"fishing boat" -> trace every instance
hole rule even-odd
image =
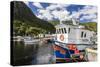
[[[59,63],[64,62],[74,62],[81,61],[85,61],[85,52],[84,52],[86,48],[91,48],[91,44],[92,46],[95,41],[91,40],[91,38],[93,38],[95,34],[95,33],[96,32],[85,29],[85,27],[81,25],[79,25],[79,22],[77,20],[73,19],[69,20],[71,21],[60,21],[60,24],[59,24],[55,26],[56,30],[54,41],[55,44],[53,46],[55,52],[54,52],[56,57],[56,61],[57,63],[61,62]]]

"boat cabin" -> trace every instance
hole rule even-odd
[[[63,24],[63,23],[55,26],[56,30],[56,39],[55,37],[56,41],[64,43],[78,44],[91,44],[91,37],[93,37],[94,32],[92,31],[86,30],[84,26],[79,25],[75,25],[75,21],[73,25],[71,24]]]

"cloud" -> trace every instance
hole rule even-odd
[[[82,9],[84,10],[80,10],[81,13],[86,14],[90,14],[97,13],[97,7],[93,6],[86,6]]]
[[[70,5],[62,4],[49,4],[51,5],[46,8],[48,10],[56,10],[57,8],[63,10]]]
[[[66,10],[61,10],[59,11],[55,10],[53,11],[52,12],[53,16],[58,19],[62,21],[63,20],[69,20],[70,19],[69,16],[69,12]]]
[[[53,18],[53,17],[50,12],[50,11],[42,9],[37,10],[39,11],[39,15],[37,15],[37,17],[43,19],[48,20],[52,20]]]
[[[66,7],[69,5],[56,4],[50,4],[49,6],[44,9],[38,9],[39,15],[36,16],[43,19],[51,20],[54,19],[63,20],[70,19],[68,18],[69,14],[69,13],[66,9]]]
[[[70,14],[70,18],[76,18],[76,19],[80,18],[80,12],[73,11],[71,15]]]
[[[85,6],[85,7],[77,12],[72,12],[71,17],[78,19],[80,18],[80,21],[88,20],[86,21],[89,22],[97,22],[97,7],[93,6]],[[82,17],[80,17],[80,16],[81,16]]]
[[[41,4],[37,2],[34,2],[33,5],[37,7],[42,9],[43,8]]]
[[[97,7],[95,6],[85,6],[81,9],[80,9],[77,11],[67,11],[69,10],[65,9],[71,5],[61,4],[51,4],[45,8],[44,9],[40,3],[32,3],[40,9],[36,10],[38,11],[37,17],[41,19],[50,20],[57,19],[61,21],[64,20],[70,20],[72,18],[77,19],[83,22],[85,19],[85,22],[97,22]],[[72,12],[72,14],[69,13]]]
[[[89,22],[97,22],[97,18],[96,14],[90,14],[82,16],[80,20],[82,21],[85,20],[89,20]]]

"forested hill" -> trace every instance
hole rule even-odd
[[[56,25],[61,23],[58,21],[49,21],[49,23],[50,23],[55,26]]]
[[[55,27],[51,24],[47,22],[49,21],[42,20],[36,17],[29,7],[23,2],[19,1],[12,1],[11,4],[11,12],[12,16],[11,16],[14,26],[13,24],[14,28],[13,29],[17,31],[16,33],[20,32],[18,31],[23,32],[24,30],[24,32],[28,30],[24,29],[27,27],[29,29],[31,26],[31,31],[33,29],[33,31],[36,30],[38,34],[39,32],[40,34],[41,30],[50,31],[55,30]],[[33,28],[34,26],[36,28]],[[34,34],[36,33],[35,31]],[[40,29],[37,29],[38,28]]]
[[[79,24],[85,26],[85,28],[91,31],[93,31],[97,32],[97,23],[95,22],[84,22],[86,23],[81,23]]]
[[[88,30],[97,32],[97,23],[95,22],[83,22],[79,24],[85,26],[86,29]],[[59,21],[50,21],[50,23],[54,25],[54,26],[60,23],[59,22]]]

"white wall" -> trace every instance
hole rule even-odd
[[[73,41],[74,42],[78,44],[90,44],[90,37],[94,36],[93,35],[93,32],[89,31],[90,30],[80,29],[71,29],[71,33],[68,35],[69,41],[70,43],[72,39]],[[81,37],[81,33],[83,32],[83,37]],[[86,32],[86,37],[84,37],[84,36]]]

